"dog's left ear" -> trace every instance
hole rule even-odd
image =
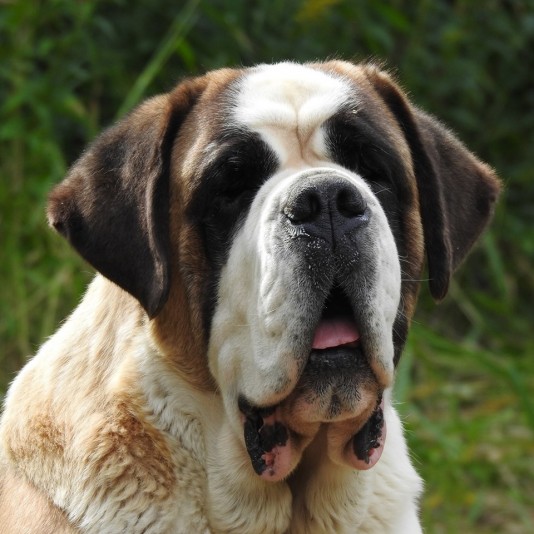
[[[428,265],[430,292],[437,301],[445,297],[452,274],[467,254],[490,220],[500,191],[500,182],[491,168],[477,159],[457,138],[435,119],[411,105],[404,94],[388,75],[374,67],[367,67],[366,73],[373,86],[394,115],[404,133],[410,147],[419,194],[419,199]]]
[[[66,178],[50,194],[48,208],[48,221],[98,271],[137,298],[152,319],[159,312],[167,299],[170,281],[169,180],[171,152],[178,130],[205,87],[201,77],[183,82],[173,92],[147,100],[123,119],[100,135],[71,168]]]

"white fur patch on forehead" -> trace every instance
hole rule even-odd
[[[299,137],[308,137],[319,126],[336,112],[349,98],[351,91],[349,84],[341,78],[307,66],[289,62],[270,65],[260,65],[250,70],[240,84],[235,114],[237,122],[257,131],[267,128],[279,128],[299,131]]]

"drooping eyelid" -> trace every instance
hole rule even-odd
[[[258,134],[239,128],[228,129],[219,138],[215,139],[209,144],[210,152],[206,165],[196,170],[198,174],[196,180],[200,185],[191,201],[188,215],[192,221],[200,223],[209,211],[211,205],[225,190],[229,191],[242,189],[255,190],[273,173],[278,164],[276,156]]]
[[[402,182],[404,175],[403,165],[400,157],[393,147],[394,146],[382,131],[364,111],[352,113],[349,108],[341,111],[322,125],[326,135],[326,143],[333,161],[353,172],[359,173],[370,184],[387,184],[392,187],[397,187],[398,179]]]

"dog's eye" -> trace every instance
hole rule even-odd
[[[240,215],[247,207],[250,204],[254,194],[251,190],[231,190],[233,191],[228,191],[221,195],[214,201],[212,210],[211,211],[211,217],[218,219],[224,218],[226,220],[230,221],[240,216]]]
[[[220,216],[221,215],[232,216],[239,212],[249,204],[253,198],[257,190],[252,183],[244,185],[238,180],[231,185],[214,192],[214,196],[212,204],[212,215]]]
[[[261,142],[253,142],[249,140],[246,146],[237,145],[229,147],[222,156],[212,163],[205,173],[205,181],[210,184],[209,193],[203,198],[204,212],[204,217],[210,220],[223,218],[230,224],[243,214],[251,204],[256,194],[276,163],[276,161]]]
[[[381,171],[384,166],[381,162],[384,158],[384,154],[382,154],[379,147],[369,143],[369,141],[360,131],[352,125],[340,122],[331,128],[329,139],[329,147],[333,155],[335,161],[351,171],[356,172],[369,181],[377,181],[381,180]]]
[[[242,199],[249,199],[254,195],[257,190],[257,185],[253,179],[254,174],[250,168],[231,158],[230,158],[221,169],[220,176],[221,187],[218,194],[217,202],[223,207],[231,208],[236,206],[240,203]]]
[[[360,175],[369,182],[383,182],[386,180],[386,176],[382,175],[379,168],[378,169],[376,165],[372,159],[365,157],[361,156],[355,166],[357,171]]]
[[[233,186],[223,190],[219,196],[219,201],[223,204],[230,206],[234,204],[238,201],[245,195],[250,192],[250,189],[238,186]]]

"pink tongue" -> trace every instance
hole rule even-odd
[[[337,319],[328,319],[322,320],[315,331],[312,347],[314,349],[326,349],[357,342],[361,338],[354,322],[347,318],[339,318]]]

